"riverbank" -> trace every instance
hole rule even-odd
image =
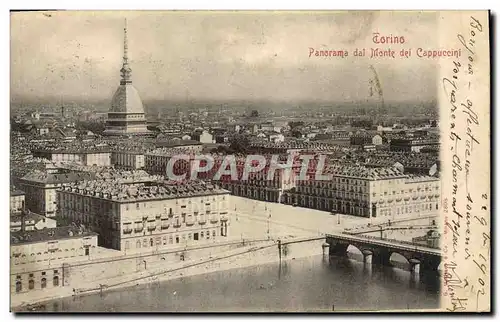
[[[362,257],[353,253],[346,257],[334,257],[326,258],[321,255],[285,260],[280,263],[272,263],[173,279],[165,282],[122,288],[98,294],[54,300],[44,303],[43,312],[113,312],[117,313],[138,312],[148,313],[173,312],[195,313],[208,312],[331,312],[334,304],[336,312],[366,311],[371,312],[382,310],[431,310],[439,307],[439,279],[424,278],[416,282],[409,271],[397,268],[374,265],[371,269],[363,263]]]
[[[49,296],[47,291],[40,290],[31,292],[27,294],[20,294],[12,297],[11,306],[13,311],[20,312],[26,311],[29,306],[43,303],[51,300],[74,296],[82,296],[146,284],[152,284],[181,278],[209,273],[272,263],[304,257],[321,254],[324,240],[315,236],[310,238],[300,238],[284,239],[280,248],[277,242],[272,240],[242,247],[210,256],[185,261],[162,267],[151,267],[150,269],[124,276],[118,276],[114,278],[98,279],[91,283],[86,283],[85,287],[74,288],[74,286],[52,289]]]

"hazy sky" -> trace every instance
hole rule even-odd
[[[312,12],[178,12],[154,11],[120,12],[81,12],[58,12],[47,14],[39,12],[11,13],[11,93],[14,98],[23,96],[36,97],[49,96],[88,99],[110,99],[119,84],[123,47],[123,34],[124,18],[128,19],[129,55],[133,82],[143,99],[243,99],[361,101],[369,99],[368,81],[372,76],[369,65],[373,65],[380,79],[386,101],[403,100],[427,101],[436,98],[436,68],[434,62],[413,57],[409,59],[365,58],[352,57],[352,49],[357,48],[376,48],[372,41],[373,31],[384,35],[405,36],[405,45],[377,45],[381,48],[393,47],[398,55],[401,48],[436,48],[436,17],[433,13]],[[310,49],[349,50],[349,58],[308,56]]]

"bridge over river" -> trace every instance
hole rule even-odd
[[[340,233],[336,234],[327,234],[325,248],[329,248],[329,255],[344,256],[347,252],[347,248],[351,245],[359,249],[363,255],[365,264],[374,262],[383,265],[391,265],[390,258],[393,253],[398,253],[407,259],[411,266],[411,271],[417,273],[424,271],[437,271],[441,260],[441,251],[440,249],[398,240],[384,239],[373,237]]]

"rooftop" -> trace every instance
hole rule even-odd
[[[144,115],[144,109],[142,101],[138,92],[136,88],[131,84],[121,84],[117,89],[112,99],[110,113],[131,113],[140,114]]]
[[[66,227],[47,228],[40,230],[11,232],[11,245],[25,244],[48,241],[67,239],[74,238],[80,238],[90,236],[95,236],[98,234],[87,229],[83,226],[68,226]]]
[[[48,146],[41,148],[36,148],[31,151],[33,153],[50,153],[73,154],[81,154],[102,153],[110,153],[111,151],[110,147],[106,146],[95,146],[87,144],[81,144],[69,146],[66,146],[58,144],[57,146]]]
[[[304,149],[325,150],[330,149],[335,147],[325,143],[312,141],[312,142],[295,141],[275,142],[277,143],[271,142],[263,142],[255,141],[250,144],[251,147],[258,148],[266,148],[289,149]]]
[[[95,177],[95,173],[83,172],[67,172],[63,173],[59,172],[53,173],[45,170],[35,170],[22,177],[22,180],[40,183],[49,184],[55,184],[73,182],[92,179]]]
[[[361,165],[341,165],[329,165],[323,173],[326,174],[331,174],[337,176],[356,178],[375,180],[403,178],[408,177],[398,169],[393,167],[371,168],[366,167]]]
[[[397,162],[401,163],[405,168],[429,168],[438,162],[439,157],[437,153],[416,153],[394,152],[378,152],[372,153],[358,154],[360,158],[364,158],[366,166],[389,166],[393,165]]]
[[[49,219],[42,215],[32,212],[28,210],[23,210],[21,213],[12,215],[10,217],[10,222],[22,222],[24,219],[25,223],[27,221],[45,220]]]
[[[11,197],[16,196],[26,195],[25,194],[25,192],[21,190],[15,189],[17,190],[12,190],[10,191],[10,195]]]
[[[196,145],[202,145],[202,143],[198,141],[192,140],[171,140],[167,141],[159,141],[156,143],[157,147],[178,147]]]
[[[60,191],[92,196],[99,198],[111,200],[119,202],[133,202],[151,200],[174,199],[178,198],[230,193],[229,191],[222,189],[215,185],[201,181],[176,182],[163,180],[157,177],[157,179],[146,183],[131,185],[119,180],[101,180],[87,181],[79,183],[74,183],[63,186]]]
[[[439,181],[439,178],[435,176],[419,175],[408,175],[408,176],[405,181],[405,183],[406,183],[425,182],[426,181]]]

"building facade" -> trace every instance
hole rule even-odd
[[[240,177],[236,180],[232,180],[228,177],[222,177],[219,182],[223,188],[229,190],[234,195],[257,200],[280,203],[284,201],[284,192],[294,188],[296,183],[297,174],[299,170],[299,166],[280,164],[275,169],[274,176],[269,173],[271,167],[267,166],[261,171],[249,174],[248,179],[242,180],[241,177],[242,170],[239,171]],[[243,163],[239,166],[243,169]]]
[[[375,217],[386,216],[394,219],[411,214],[435,213],[439,209],[440,195],[440,178],[427,176],[412,176],[406,175],[396,168],[368,168],[361,166],[340,166],[330,168],[325,172],[332,175],[332,180],[316,181],[312,175],[309,180],[297,181],[297,187],[285,192],[285,203],[338,213],[366,217]]]
[[[381,136],[377,134],[363,133],[359,133],[361,134],[355,134],[350,137],[350,144],[354,146],[375,145],[375,146],[380,145],[384,142]]]
[[[57,169],[47,169],[42,171],[38,170],[32,171],[19,180],[20,187],[25,191],[25,208],[33,212],[49,217],[55,217],[57,212],[56,190],[64,184],[71,182],[77,182],[83,180],[93,179],[95,175],[93,173],[79,172],[61,171]]]
[[[439,150],[440,144],[438,139],[419,139],[407,138],[401,139],[392,139],[390,142],[390,151],[399,152],[419,152],[424,149],[435,149]]]
[[[190,140],[177,140],[161,141],[156,143],[156,147],[159,148],[166,148],[179,149],[182,151],[187,151],[195,153],[201,153],[202,149],[203,149],[203,145],[201,142],[189,139]]]
[[[69,148],[71,149],[53,149],[37,150],[31,151],[34,157],[44,158],[54,162],[67,162],[79,164],[89,166],[111,166],[111,151],[108,149],[84,149],[86,148],[75,149]]]
[[[10,212],[13,213],[19,213],[23,211],[25,207],[25,192],[20,190],[14,190],[10,192]]]
[[[203,144],[211,144],[215,143],[215,141],[214,137],[210,132],[206,130],[201,130],[203,131],[196,131],[192,133],[191,138],[191,139],[199,142]]]
[[[229,203],[229,192],[214,185],[201,182],[193,182],[185,184],[173,184],[162,181],[154,181],[137,183],[127,182],[109,181],[92,181],[64,186],[58,193],[58,200],[62,215],[73,221],[82,223],[90,227],[99,234],[99,245],[108,248],[124,251],[137,251],[202,243],[209,243],[228,237]]]
[[[12,269],[11,278],[11,293],[21,293],[41,289],[58,287],[62,287],[63,271],[59,268],[52,268],[50,262],[54,260],[88,258],[97,246],[97,234],[83,229],[79,227],[59,227],[55,228],[48,228],[41,230],[11,232],[10,259]],[[28,264],[32,268],[36,266],[36,270],[31,269],[27,271],[23,269],[17,269],[17,266],[23,266]]]
[[[116,168],[130,170],[143,169],[145,165],[145,157],[143,152],[135,151],[113,151],[111,154],[111,164]]]
[[[144,170],[151,174],[158,175],[167,175],[167,167],[169,160],[177,155],[181,155],[188,156],[189,160],[180,159],[176,161],[173,165],[173,170],[175,174],[185,173],[190,170],[191,165],[191,161],[195,159],[196,154],[190,150],[186,150],[179,148],[159,148],[148,152],[145,155],[145,165]]]

